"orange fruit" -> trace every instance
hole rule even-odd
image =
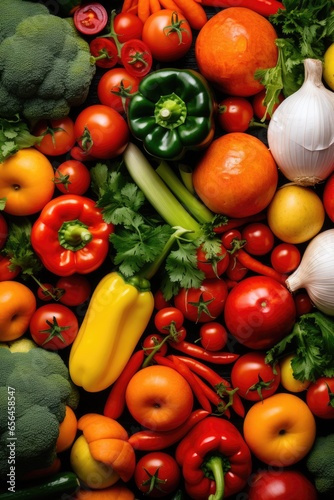
[[[63,420],[59,426],[59,435],[56,444],[56,452],[58,453],[63,451],[69,448],[73,443],[76,436],[77,430],[77,418],[72,408],[67,405],[66,410],[65,416]]]
[[[262,90],[264,85],[254,78],[254,74],[257,69],[264,69],[274,67],[277,61],[278,51],[275,41],[277,37],[276,31],[270,22],[264,17],[246,8],[240,7],[231,7],[222,10],[210,18],[198,34],[195,45],[195,55],[198,67],[203,76],[217,88],[224,93],[236,96],[251,96]]]

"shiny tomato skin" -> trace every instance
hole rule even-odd
[[[332,222],[334,222],[334,173],[332,173],[327,179],[325,182],[325,186],[324,188],[322,201],[327,215]]]
[[[21,272],[21,268],[17,266],[16,267],[13,271],[9,268],[11,264],[10,259],[8,256],[2,255],[0,253],[0,281],[7,281],[12,280],[17,277],[20,273]]]
[[[225,327],[221,323],[212,321],[203,324],[200,328],[200,341],[203,348],[209,351],[213,351],[213,352],[222,350],[226,346],[228,339],[228,333]]]
[[[45,135],[39,144],[35,144],[35,148],[47,156],[58,156],[67,153],[75,145],[74,124],[72,119],[68,116],[60,119],[44,120],[37,123],[33,130],[33,135],[38,136]]]
[[[56,283],[56,288],[63,292],[59,300],[59,302],[69,307],[78,306],[86,302],[89,298],[92,290],[90,281],[86,276],[79,274],[74,274],[69,276],[59,278]]]
[[[231,372],[231,381],[234,388],[238,387],[238,394],[245,399],[251,401],[259,401],[273,395],[278,389],[280,382],[280,368],[276,366],[276,373],[273,372],[273,368],[269,365],[265,363],[265,351],[255,351],[241,355],[233,365]]]
[[[124,43],[129,40],[134,39],[141,39],[142,35],[143,27],[144,23],[138,16],[130,12],[121,12],[115,16],[113,24],[114,26],[114,30],[120,43]]]
[[[218,123],[224,132],[245,132],[249,127],[254,114],[252,106],[249,100],[243,97],[227,97],[218,104],[218,112],[217,117]]]
[[[150,355],[153,350],[167,338],[165,337],[160,334],[153,333],[148,335],[144,338],[144,339],[142,343],[142,348],[144,349],[145,353],[146,356]],[[164,343],[159,350],[156,351],[156,354],[161,356],[165,356],[167,353],[168,347],[167,343]]]
[[[197,255],[197,268],[202,271],[207,279],[214,278],[221,276],[226,270],[228,266],[229,262],[229,255],[222,243],[219,253],[218,252],[214,259],[207,259],[204,251],[203,250],[202,246],[198,247],[196,257]]]
[[[84,35],[93,35],[101,32],[105,27],[108,21],[108,14],[104,6],[97,2],[93,2],[89,3],[86,3],[75,10],[73,18],[74,24],[77,30]]]
[[[181,310],[185,318],[196,323],[203,323],[215,320],[219,316],[223,313],[228,293],[228,288],[226,283],[223,279],[217,278],[210,279],[204,279],[200,287],[198,288],[188,288],[190,289],[181,288],[177,295],[174,296],[174,306]]]
[[[248,269],[241,264],[232,254],[229,259],[229,263],[225,273],[227,278],[232,281],[239,282],[245,278],[248,272]]]
[[[313,414],[319,418],[328,420],[330,419],[334,419],[334,378],[326,377],[321,377],[315,382],[310,384],[307,390],[306,395],[306,402]]]
[[[142,35],[142,40],[147,44],[151,51],[153,58],[160,62],[169,62],[177,60],[186,55],[190,49],[193,38],[192,30],[187,20],[181,13],[168,9],[163,9],[150,15],[144,23]],[[172,25],[181,22],[182,31],[173,29]],[[181,41],[179,37],[181,35]]]
[[[247,492],[248,493],[247,500],[300,500],[301,498],[304,500],[318,500],[318,495],[314,485],[304,474],[297,470],[283,470],[261,470],[253,475],[250,486]]]
[[[162,451],[156,451],[145,454],[138,460],[134,474],[134,480],[138,489],[150,498],[158,498],[165,497],[175,491],[179,484],[181,479],[181,471],[176,461],[172,455]],[[159,480],[151,492],[149,492],[150,484],[149,480],[152,475],[156,475]]]
[[[121,50],[121,63],[126,70],[129,74],[136,77],[141,78],[148,74],[152,67],[153,60],[151,51],[147,44],[141,40],[137,39],[132,39],[124,43]]]
[[[91,41],[89,45],[90,51],[92,55],[95,59],[94,60],[95,65],[102,68],[110,68],[115,67],[119,60],[118,51],[115,42],[111,38],[105,37],[96,37]]]
[[[258,222],[248,224],[244,227],[241,233],[243,238],[246,242],[243,248],[249,253],[253,255],[261,256],[266,254],[271,251],[274,246],[275,240],[274,235],[269,226],[263,223]]]
[[[300,290],[302,291],[298,291],[294,296],[294,298],[296,309],[297,317],[299,317],[304,314],[310,313],[314,310],[314,306],[308,294],[305,290]]]
[[[277,271],[281,273],[286,274],[290,273],[297,269],[300,263],[301,259],[301,254],[299,249],[296,245],[288,243],[280,243],[274,247],[271,253],[270,258],[272,267]]]
[[[52,284],[50,283],[43,283],[38,287],[37,292],[37,298],[44,302],[48,302],[52,300],[53,298],[54,288]]]
[[[269,348],[279,341],[292,330],[296,317],[296,311],[293,298],[287,288],[275,280],[271,278],[263,276],[250,276],[239,282],[229,293],[225,304],[224,315],[225,324],[228,330],[237,341],[250,349],[261,350]]]
[[[72,160],[67,160],[59,165],[56,170],[54,180],[56,187],[60,192],[66,194],[68,193],[72,194],[81,195],[85,194],[89,188],[91,183],[91,179],[89,170],[84,163],[74,159]]]
[[[155,314],[154,318],[154,322],[155,326],[160,333],[164,334],[168,334],[170,330],[171,324],[178,331],[183,325],[185,319],[182,311],[175,307],[171,306],[169,307],[165,307],[161,309]]]
[[[111,107],[119,113],[124,114],[127,110],[129,102],[129,96],[126,94],[134,94],[138,89],[140,78],[129,74],[124,68],[117,68],[119,67],[108,70],[104,73],[99,80],[97,87],[97,92],[98,98],[101,104]],[[117,94],[124,93],[124,98]]]
[[[265,88],[258,93],[253,96],[252,100],[252,104],[255,116],[260,120],[268,120],[271,118],[270,117],[267,112],[266,106],[264,106],[263,101],[265,97],[266,92]],[[273,106],[273,111],[275,111],[279,105],[284,99],[284,97],[282,93],[278,95],[278,103],[275,103],[274,108]]]
[[[75,121],[75,136],[80,147],[84,150],[82,139],[87,129],[90,136],[90,145],[86,151],[91,155],[98,159],[111,159],[121,154],[125,149],[129,140],[129,129],[126,121],[118,112],[108,106],[101,104],[94,104],[87,107],[80,112]]]
[[[73,311],[64,305],[55,303],[50,303],[38,307],[32,316],[30,321],[29,328],[32,339],[40,346],[48,350],[55,350],[62,349],[72,344],[78,332],[79,327],[77,318]],[[61,331],[60,332],[61,337],[57,335],[47,340],[51,331],[45,332],[51,329],[50,323],[54,324],[54,318]]]

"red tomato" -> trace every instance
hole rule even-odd
[[[170,9],[162,9],[152,14],[144,23],[142,35],[142,40],[147,44],[151,51],[153,58],[158,61],[169,62],[177,60],[186,55],[190,49],[193,37],[191,28],[185,17],[180,13]]]
[[[183,314],[185,318],[196,323],[202,323],[209,322],[216,319],[223,312],[228,294],[228,289],[225,281],[219,278],[215,278],[211,279],[205,279],[199,288],[191,288],[187,289],[181,288],[177,295],[174,296],[174,304]]]
[[[56,284],[56,288],[63,292],[59,300],[63,304],[67,306],[78,306],[82,304],[88,300],[90,296],[91,292],[91,284],[89,280],[86,276],[79,274],[74,274],[69,276],[59,278]]]
[[[33,134],[36,136],[44,136],[42,140],[39,144],[35,144],[35,148],[47,156],[55,156],[62,155],[68,152],[75,145],[74,124],[72,119],[68,116],[60,119],[44,120],[37,123],[33,130]]]
[[[224,315],[225,324],[230,333],[235,337],[238,342],[251,349],[260,350],[269,348],[279,341],[291,331],[295,322],[296,316],[296,311],[293,298],[287,288],[274,279],[264,276],[250,276],[241,281],[230,290],[225,304]]]
[[[75,136],[79,145],[82,150],[98,159],[110,159],[120,155],[125,149],[129,140],[129,129],[126,121],[118,112],[108,106],[101,104],[97,104],[88,106],[80,112],[75,121]]]
[[[254,112],[255,115],[258,119],[263,120],[261,119],[268,120],[269,116],[267,112],[266,106],[264,106],[263,101],[265,97],[266,91],[266,89],[262,89],[259,93],[255,94],[252,100],[252,105]],[[276,110],[279,105],[284,99],[284,98],[283,94],[279,94],[278,98],[279,102],[274,105],[273,110],[274,111]]]
[[[32,316],[29,325],[30,333],[34,341],[40,346],[49,350],[55,350],[62,349],[72,344],[77,335],[79,327],[77,318],[73,311],[64,305],[55,303],[51,303],[38,307]]]
[[[234,244],[235,240],[238,242],[242,239],[241,234],[241,232],[237,229],[232,229],[227,231],[226,231],[222,234],[221,239],[223,245],[227,250],[231,250],[234,248]]]
[[[294,298],[296,309],[297,317],[300,317],[301,315],[309,313],[313,311],[314,307],[314,306],[308,294],[305,290],[300,290],[302,291],[298,291],[294,296]]]
[[[95,65],[99,67],[106,68],[112,68],[117,64],[118,60],[118,50],[114,42],[111,38],[103,37],[97,37],[92,40],[89,45],[91,54],[94,58]]]
[[[324,419],[334,419],[334,378],[325,377],[321,377],[315,382],[310,384],[307,390],[306,395],[306,402],[313,414],[318,417]]]
[[[243,238],[246,242],[244,248],[248,252],[253,255],[264,255],[271,251],[274,245],[275,239],[274,235],[270,228],[266,224],[258,222],[254,222],[256,223],[251,223],[245,226],[241,233]]]
[[[48,302],[52,300],[54,296],[54,288],[52,284],[48,283],[44,283],[39,286],[37,290],[37,294],[38,298],[44,302]]]
[[[224,132],[245,132],[249,127],[254,115],[253,108],[249,100],[243,97],[227,97],[220,102],[218,106],[218,123]]]
[[[143,26],[144,24],[140,18],[136,15],[130,12],[121,12],[114,17],[113,24],[114,30],[118,39],[120,43],[124,43],[129,40],[136,39],[141,39],[142,37]]]
[[[200,329],[200,340],[201,344],[206,350],[211,351],[219,351],[223,349],[226,345],[228,338],[228,333],[225,327],[221,323],[215,322],[207,322],[202,325]]]
[[[3,281],[12,280],[17,277],[20,273],[21,272],[21,268],[17,266],[16,266],[14,271],[10,270],[11,260],[10,262],[10,257],[3,255],[0,254],[0,281]]]
[[[114,68],[104,73],[98,82],[97,91],[99,101],[104,105],[109,106],[122,115],[126,112],[129,102],[129,96],[137,91],[140,82],[139,78],[131,75],[123,68]]]
[[[287,274],[293,272],[299,266],[301,259],[301,254],[297,246],[293,244],[287,243],[280,243],[272,250],[270,258],[272,267],[277,271],[283,274]]]
[[[6,220],[4,216],[0,213],[0,250],[3,248],[6,242],[8,235],[8,225]]]
[[[170,307],[171,305],[170,301],[167,301],[165,298],[161,289],[159,289],[154,292],[154,306],[157,311],[166,307]]]
[[[86,193],[90,186],[91,180],[90,174],[89,170],[84,163],[74,159],[72,160],[68,160],[60,164],[56,170],[54,180],[56,187],[59,191],[65,194],[69,193],[78,195],[82,195]]]
[[[160,333],[167,334],[170,332],[171,324],[178,331],[183,325],[184,320],[184,316],[182,312],[178,308],[172,307],[166,307],[161,309],[155,314],[154,321],[155,326]]]
[[[140,40],[136,39],[132,39],[124,43],[121,50],[121,63],[129,74],[133,76],[141,78],[147,74],[148,74],[151,69],[153,60],[151,51],[147,44]]]
[[[245,399],[251,401],[258,401],[266,398],[274,394],[277,390],[280,383],[280,369],[278,365],[275,368],[276,373],[274,373],[273,368],[265,362],[266,353],[263,351],[255,351],[244,354],[237,359],[232,368],[231,373],[231,380],[233,388],[238,388],[238,394]]]
[[[333,223],[334,221],[334,173],[332,173],[328,178],[325,183],[324,191],[323,192],[323,199],[322,199],[325,210],[327,215]]]
[[[221,276],[226,270],[228,266],[229,262],[229,255],[222,243],[219,253],[217,253],[213,259],[207,258],[207,257],[202,245],[197,249],[197,265],[198,269],[204,272],[206,278],[213,278]]]
[[[229,264],[227,268],[225,273],[228,279],[232,281],[238,282],[245,278],[248,272],[248,269],[246,268],[232,255],[229,260]]]
[[[288,470],[280,469],[278,470],[262,470],[253,476],[252,477],[252,481],[246,498],[249,500],[300,500],[301,498],[304,500],[318,500],[318,495],[314,485],[299,471],[295,470]]]
[[[81,6],[75,10],[73,19],[75,26],[79,32],[85,35],[93,35],[98,33],[102,31],[105,27],[108,21],[108,14],[106,10],[102,4],[96,2],[92,2]]]
[[[150,355],[153,350],[159,345],[162,344],[160,348],[156,352],[156,354],[161,356],[165,356],[167,353],[168,348],[167,343],[161,343],[166,340],[166,337],[162,336],[163,335],[152,333],[154,334],[150,334],[145,337],[142,343],[142,347],[145,351],[145,355]]]
[[[150,498],[159,498],[164,497],[174,492],[177,488],[180,482],[181,476],[181,471],[174,457],[165,452],[155,451],[156,452],[147,453],[138,460],[134,474],[134,480],[138,489]]]

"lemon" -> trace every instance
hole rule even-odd
[[[268,208],[267,216],[268,218],[268,224],[275,236],[284,242],[293,244],[297,244],[305,242],[309,240],[319,233],[324,223],[325,217],[325,210],[322,202],[320,198],[312,188],[291,184],[286,184],[277,190]]]
[[[323,74],[323,78],[325,82],[330,88],[330,89],[334,90],[334,43],[332,43],[327,49],[324,55]]]

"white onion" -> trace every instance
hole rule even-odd
[[[330,229],[320,233],[312,239],[306,248],[301,261],[297,269],[287,278],[286,283],[288,289],[292,292],[302,288],[306,289],[309,296],[315,307],[325,314],[334,316],[334,229]]]
[[[334,93],[326,88],[322,82],[322,61],[314,59],[304,59],[305,80],[300,89],[285,99],[274,112],[268,126],[268,142],[269,148],[280,170],[287,179],[301,185],[313,185],[326,179],[334,169]]]

